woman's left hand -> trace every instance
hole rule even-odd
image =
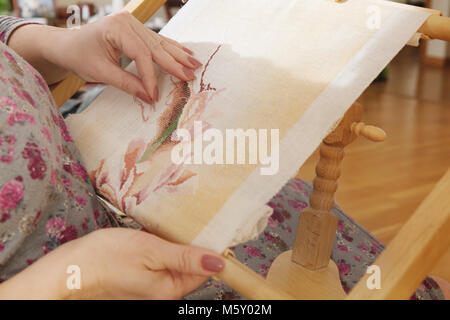
[[[142,24],[128,12],[123,11],[104,18],[94,23],[85,25],[78,29],[67,29],[36,25],[27,25],[20,28],[10,38],[9,45],[35,67],[44,77],[49,84],[62,80],[71,71],[87,81],[103,82],[112,85],[140,98],[148,103],[158,100],[158,88],[153,63],[159,65],[162,69],[184,81],[190,81],[195,79],[193,71],[202,65],[192,56],[192,52],[175,41],[153,32]],[[138,76],[124,70],[119,65],[119,58],[124,55],[136,62]]]

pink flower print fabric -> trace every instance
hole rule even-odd
[[[94,196],[94,191],[88,179],[88,175],[80,160],[80,156],[73,143],[63,118],[60,114],[46,85],[39,73],[0,41],[0,232],[0,282],[10,278],[47,253],[64,243],[82,236],[99,228],[110,226],[110,221],[106,213]]]
[[[0,222],[2,223],[10,218],[10,212],[17,207],[18,203],[22,199],[23,195],[24,188],[22,184],[22,179],[17,178],[7,182],[1,187],[0,192],[0,205],[1,215]]]

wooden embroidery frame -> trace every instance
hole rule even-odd
[[[338,269],[330,259],[337,227],[337,218],[330,212],[335,203],[334,198],[340,173],[340,165],[344,157],[344,148],[359,136],[363,136],[373,141],[383,141],[386,137],[385,131],[372,126],[368,126],[361,122],[363,111],[360,104],[355,103],[350,108],[335,129],[323,141],[320,147],[320,159],[317,164],[313,192],[310,199],[310,206],[303,211],[299,221],[294,248],[277,257],[270,268],[267,278],[263,278],[238,261],[229,250],[223,253],[226,264],[225,269],[216,277],[225,282],[245,297],[252,299],[408,299],[444,253],[450,245],[450,169],[444,176],[374,263],[380,267],[382,288],[378,290],[369,290],[366,284],[368,274],[361,279],[348,296],[344,292],[340,283]],[[440,12],[435,10],[419,30],[423,38],[450,41],[450,18],[442,17]],[[124,8],[144,24],[166,1],[162,0],[131,0]],[[59,107],[72,96],[86,82],[72,74],[52,88],[52,94]]]

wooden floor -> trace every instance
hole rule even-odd
[[[364,122],[382,127],[388,134],[388,139],[382,143],[374,143],[360,138],[347,148],[336,198],[338,203],[345,211],[382,241],[388,243],[423,200],[446,170],[450,168],[450,65],[442,69],[420,66],[417,48],[406,47],[389,66],[389,80],[384,83],[376,83],[370,86],[359,100],[363,104],[365,112]],[[433,274],[450,281],[450,247],[447,253],[436,267]],[[318,156],[316,152],[305,164],[300,171],[300,177],[310,181],[314,178],[314,169]]]

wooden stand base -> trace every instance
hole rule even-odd
[[[341,285],[339,278],[339,274],[337,266],[331,260],[326,268],[314,271],[309,270],[296,263],[291,260],[292,250],[285,252],[276,258],[270,269],[267,277],[267,281],[276,288],[278,288],[300,300],[332,300],[345,299],[346,295]]]
[[[294,296],[290,295],[279,287],[273,285],[261,276],[253,271],[236,259],[231,251],[227,249],[223,254],[225,262],[225,269],[217,275],[215,279],[223,281],[247,299],[256,300],[295,300]]]
[[[320,159],[316,167],[317,176],[314,180],[314,189],[310,198],[310,206],[302,212],[300,217],[293,250],[281,254],[273,263],[269,271],[267,280],[272,286],[280,289],[298,299],[306,300],[319,299],[342,299],[346,297],[340,282],[338,268],[330,258],[335,238],[338,220],[331,212],[335,204],[334,195],[337,189],[337,181],[340,175],[340,166],[345,154],[344,148],[359,136],[363,136],[373,141],[383,141],[386,137],[385,132],[377,127],[368,126],[361,122],[363,110],[361,104],[355,103],[348,110],[337,127],[323,141],[320,148]]]

